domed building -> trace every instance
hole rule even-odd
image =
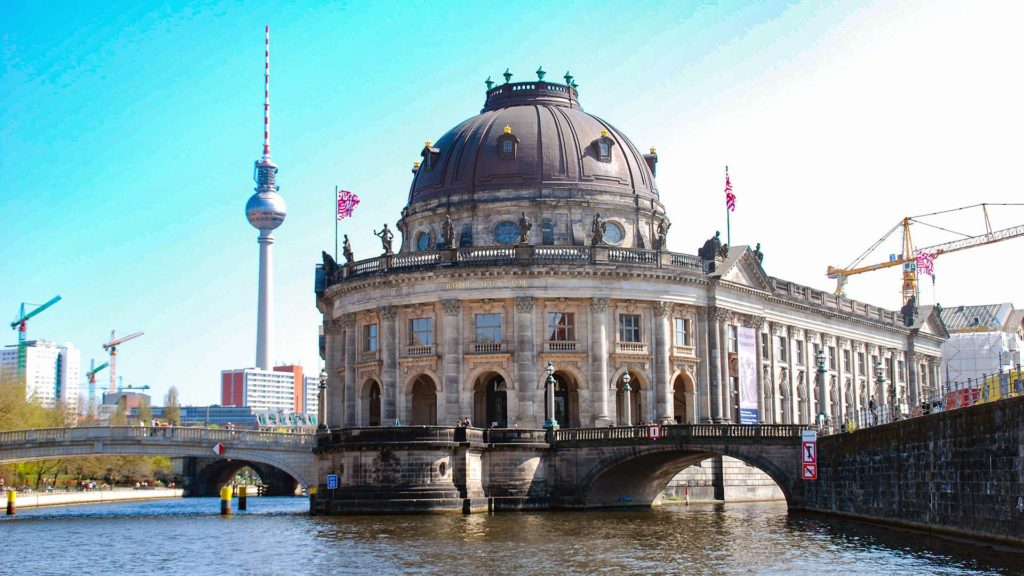
[[[402,240],[395,250],[390,230],[381,231],[381,254],[337,263],[328,256],[317,270],[317,305],[323,316],[322,354],[326,363],[325,421],[330,428],[423,425],[453,426],[467,417],[475,428],[541,428],[547,421],[545,387],[549,365],[553,378],[553,417],[559,427],[604,427],[650,422],[677,423],[728,422],[810,423],[821,413],[838,423],[857,419],[875,396],[877,404],[907,412],[935,393],[944,327],[929,306],[897,313],[775,278],[764,270],[761,253],[746,246],[724,246],[713,236],[693,255],[664,250],[670,224],[655,181],[658,157],[654,147],[644,154],[614,125],[583,110],[571,75],[562,83],[547,82],[538,70],[539,80],[488,86],[482,111],[423,147],[397,227]]]

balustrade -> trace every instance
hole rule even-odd
[[[641,342],[615,342],[615,351],[620,354],[648,354],[648,344]]]
[[[545,352],[576,352],[579,347],[579,341],[547,341],[543,343]]]

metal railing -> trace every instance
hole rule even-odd
[[[307,434],[259,431],[180,427],[120,426],[109,427],[86,427],[18,430],[0,432],[0,446],[7,444],[47,442],[66,442],[104,440],[152,439],[189,442],[215,442],[224,441],[287,445],[312,445],[314,436]]]
[[[786,425],[772,424],[750,425],[722,424],[696,424],[692,425],[660,425],[659,431],[661,439],[678,440],[735,438],[768,438],[791,439],[799,441],[802,431],[810,427],[803,425]],[[620,440],[648,440],[648,426],[632,426],[630,427],[562,429],[555,431],[555,442],[601,441]]]

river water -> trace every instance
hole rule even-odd
[[[965,543],[828,518],[788,514],[783,503],[673,505],[646,511],[598,511],[409,516],[310,517],[303,498],[251,498],[248,511],[221,518],[216,497],[26,509],[12,518],[0,516],[0,575],[179,575],[230,574],[262,575],[411,574],[513,574],[517,575],[602,574],[817,574],[906,576],[913,574],[1024,574],[1024,553]]]

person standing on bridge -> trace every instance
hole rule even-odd
[[[869,400],[869,411],[871,415],[872,421],[872,425],[877,425],[877,417],[875,396],[873,394]]]

